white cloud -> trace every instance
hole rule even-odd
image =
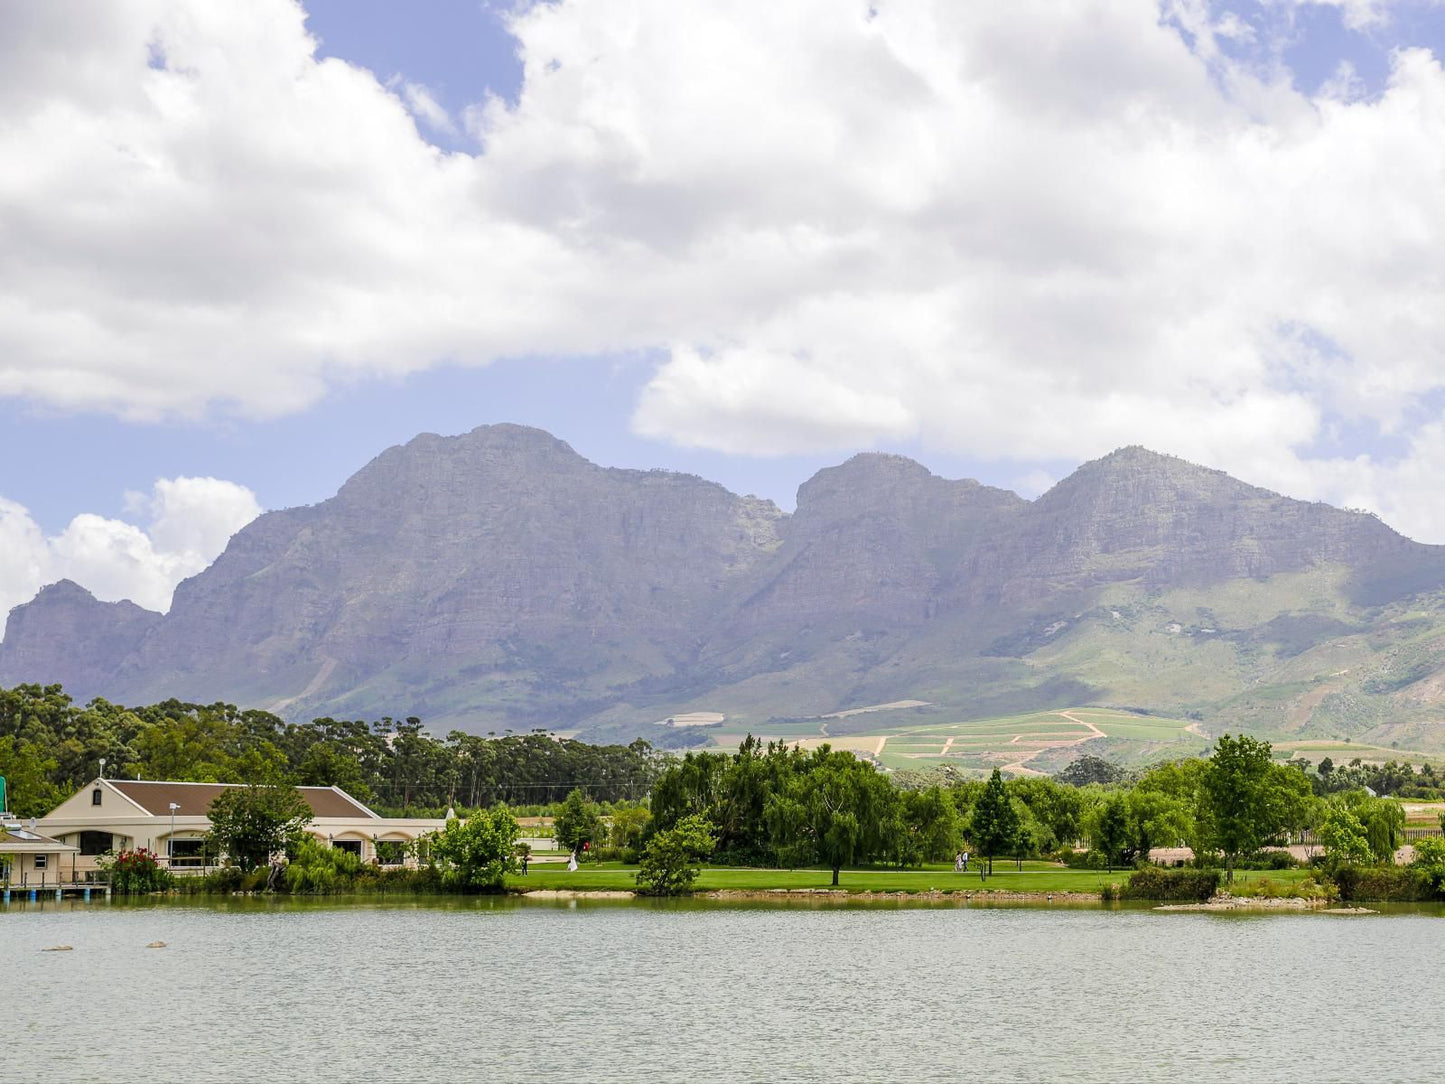
[[[458,127],[450,115],[436,99],[431,90],[423,84],[407,81],[395,76],[387,82],[388,89],[400,89],[402,99],[413,116],[434,132],[454,138],[460,134]]]
[[[258,416],[302,409],[339,382],[506,356],[658,350],[668,355],[636,407],[640,433],[745,455],[835,449],[900,439],[1029,467],[1143,442],[1303,495],[1391,508],[1407,532],[1445,541],[1445,507],[1413,499],[1415,480],[1445,471],[1445,445],[1419,424],[1445,380],[1445,308],[1438,252],[1445,250],[1445,71],[1428,51],[1400,49],[1384,91],[1365,99],[1343,76],[1313,98],[1293,90],[1288,73],[1228,59],[1250,27],[1205,0],[860,1],[572,0],[524,5],[512,19],[526,69],[518,103],[480,102],[464,114],[478,154],[444,154],[423,141],[415,124],[454,123],[420,84],[382,85],[366,71],[315,56],[299,8],[286,1],[118,0],[98,11],[54,4],[16,6],[0,48],[0,394],[144,417],[221,408]],[[1401,439],[1408,452],[1397,460],[1309,452],[1332,419]],[[1378,24],[1390,9],[1368,0],[1340,0],[1351,24]],[[120,531],[101,550],[129,554],[138,542]]]
[[[150,495],[128,493],[127,512],[149,519],[145,526],[91,514],[79,514],[57,535],[47,538],[24,507],[0,497],[0,616],[29,599],[45,584],[68,578],[84,586],[104,602],[128,599],[152,610],[168,610],[175,585],[202,570],[221,553],[230,537],[262,511],[250,490],[235,483],[201,476],[157,480]]]

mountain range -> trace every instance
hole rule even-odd
[[[944,480],[906,457],[862,453],[807,480],[792,513],[689,474],[600,468],[540,429],[494,424],[454,438],[426,434],[382,453],[321,504],[266,513],[236,534],[213,565],[179,585],[168,614],[100,600],[65,580],[11,611],[0,647],[0,684],[62,682],[73,695],[137,704],[171,697],[267,708],[290,718],[421,715],[431,726],[480,732],[548,727],[611,740],[637,734],[685,743],[691,728],[655,725],[723,716],[741,728],[907,701],[964,719],[1084,704],[1107,704],[1201,719],[1212,729],[1400,743],[1411,749],[1445,749],[1445,548],[1411,542],[1371,515],[1286,498],[1185,461],[1132,446],[1085,464],[1034,501],[970,480]]]

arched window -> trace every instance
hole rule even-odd
[[[92,806],[98,806],[102,805],[102,789],[97,787],[92,792]]]

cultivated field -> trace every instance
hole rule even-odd
[[[1202,752],[1210,742],[1191,722],[1098,707],[1083,707],[978,720],[914,722],[911,713],[880,712],[877,728],[838,735],[829,732],[827,718],[760,727],[759,737],[781,739],[810,749],[824,743],[865,755],[887,768],[900,769],[950,765],[962,771],[989,771],[995,766],[1012,775],[1049,774],[1081,755],[1090,753],[1124,761],[1151,760]],[[735,746],[737,735],[718,734],[719,745]]]

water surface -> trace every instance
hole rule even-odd
[[[913,1080],[925,1077],[1012,1080],[1416,1081],[1435,1077],[1445,1056],[1436,983],[1445,969],[1445,920],[1425,912],[1376,916],[1161,914],[1145,911],[1021,908],[822,908],[427,900],[294,905],[245,900],[212,904],[14,906],[0,913],[0,965],[9,997],[0,1078],[42,1081],[432,1080]]]

